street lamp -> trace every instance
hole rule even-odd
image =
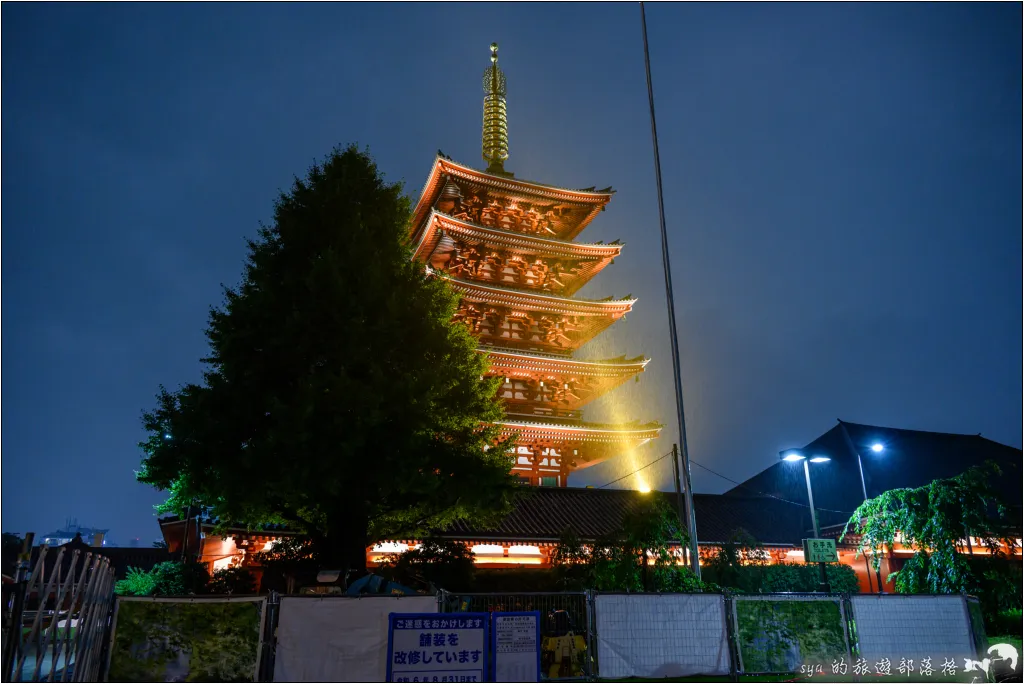
[[[862,460],[860,451],[855,445],[844,422],[839,420],[842,434],[847,447],[856,457],[862,486],[863,502],[867,501],[869,497],[867,492]],[[870,448],[873,453],[878,454],[882,453],[885,449],[885,444],[876,441],[871,444]],[[876,570],[875,574],[879,587],[879,592],[882,592],[884,585],[883,586],[880,570]],[[869,589],[870,587],[870,571],[868,575]],[[867,559],[865,555],[865,561],[867,564]]]
[[[812,521],[813,530],[815,539],[820,538],[820,534],[815,509],[808,463],[823,463],[831,461],[830,457],[822,455],[816,455],[809,457],[800,449],[789,449],[780,452],[780,459],[787,462],[802,461]],[[819,561],[819,589],[823,592],[829,592],[830,588],[827,578],[825,563]]]

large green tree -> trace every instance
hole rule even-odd
[[[250,241],[241,285],[225,289],[225,303],[212,309],[206,333],[211,347],[202,384],[188,384],[173,392],[160,388],[155,409],[143,414],[149,438],[141,444],[145,455],[138,479],[170,493],[161,510],[182,513],[201,505],[217,520],[254,526],[274,522],[295,526],[309,534],[320,562],[340,568],[365,570],[365,546],[383,537],[443,527],[463,517],[489,518],[505,511],[512,493],[511,464],[505,448],[493,448],[498,434],[490,424],[502,417],[495,382],[483,377],[487,364],[465,326],[451,324],[458,298],[443,280],[429,277],[423,265],[412,261],[408,241],[409,202],[398,183],[386,183],[369,154],[352,146],[336,149],[275,201],[273,222]]]
[[[897,591],[903,593],[978,593],[987,609],[1020,607],[1020,569],[1006,558],[1002,544],[1013,544],[1008,523],[1008,511],[993,493],[991,478],[1002,476],[999,467],[991,462],[968,469],[955,477],[939,479],[921,487],[893,489],[865,502],[855,511],[848,524],[849,534],[859,535],[859,551],[872,550],[871,559],[877,571],[883,554],[899,542],[915,552],[905,560],[901,569],[891,574]],[[986,555],[974,555],[964,542],[971,536],[989,550]],[[1002,592],[1003,588],[1014,589],[1009,593]]]

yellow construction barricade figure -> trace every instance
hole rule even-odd
[[[548,679],[583,677],[583,665],[587,646],[585,636],[576,633],[571,616],[564,610],[553,610],[548,614],[542,638],[542,668]]]

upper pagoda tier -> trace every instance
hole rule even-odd
[[[616,258],[621,252],[623,244],[586,244],[546,238],[529,234],[482,226],[432,210],[414,248],[414,257],[456,278],[563,295],[571,295]]]
[[[488,375],[503,378],[504,382],[497,393],[504,400],[508,414],[579,419],[581,407],[644,371],[649,359],[642,357],[627,359],[623,357],[607,360],[589,361],[539,354],[527,354],[497,349],[488,353],[490,368]]]
[[[413,245],[419,242],[430,212],[435,209],[450,216],[485,227],[566,240],[574,239],[598,213],[604,209],[614,193],[611,187],[597,192],[592,189],[571,190],[477,170],[455,162],[438,154],[413,215]]]
[[[610,457],[639,447],[658,436],[662,427],[658,422],[644,424],[636,423],[610,425],[590,423],[522,420],[515,416],[508,416],[505,421],[499,423],[501,434],[507,436],[518,435],[517,458],[513,470],[527,470],[547,467],[560,468],[566,473],[596,464]],[[556,459],[557,463],[537,463],[536,458]]]
[[[462,296],[454,320],[466,323],[482,345],[568,355],[597,335],[631,310],[635,299],[614,300],[610,299],[600,301],[562,297],[487,285],[455,279],[443,274],[438,274],[447,279],[454,290]]]

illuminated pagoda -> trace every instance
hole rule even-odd
[[[414,258],[423,262],[434,276],[446,278],[462,298],[454,319],[468,325],[478,339],[480,353],[489,353],[489,375],[505,378],[498,395],[505,400],[506,418],[501,426],[503,436],[518,434],[514,474],[534,485],[566,486],[569,473],[635,448],[658,436],[658,423],[606,425],[583,422],[581,407],[643,371],[649,360],[643,357],[594,361],[574,359],[577,350],[630,311],[636,299],[588,300],[572,296],[619,255],[624,246],[617,241],[611,244],[589,244],[573,241],[612,198],[612,188],[573,190],[517,179],[503,167],[508,155],[505,76],[497,63],[497,44],[491,44],[491,65],[484,73],[483,159],[489,164],[484,172],[459,164],[439,152],[413,214],[411,229]]]

